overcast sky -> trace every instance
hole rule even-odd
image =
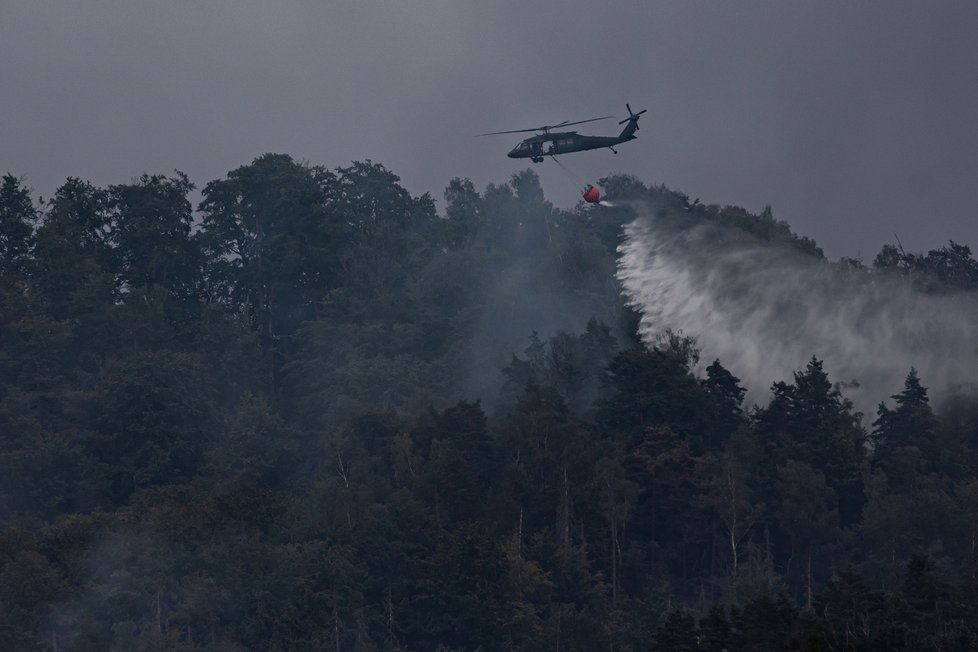
[[[590,180],[618,171],[684,191],[706,203],[737,204],[758,212],[767,203],[798,232],[815,238],[831,257],[860,255],[868,261],[897,234],[906,248],[921,251],[955,240],[978,248],[978,2],[738,2],[426,1],[374,2],[280,1],[0,0],[0,172],[24,176],[37,193],[47,196],[70,174],[100,185],[124,182],[144,172],[185,171],[200,187],[265,152],[282,152],[330,168],[369,158],[393,170],[412,193],[430,192],[438,201],[452,176],[470,177],[480,189],[532,164],[505,158],[519,136],[473,137],[480,133],[625,112],[624,103],[647,110],[638,139],[619,148],[568,155],[561,160],[580,178]],[[578,186],[549,160],[535,167],[552,202],[567,207],[578,199]],[[613,134],[620,128],[611,120],[579,126],[581,133]]]

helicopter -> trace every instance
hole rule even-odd
[[[576,131],[552,132],[553,129],[612,118],[615,116],[607,116],[572,122],[568,121],[552,125],[546,125],[534,128],[486,133],[479,136],[529,132],[543,132],[524,140],[514,147],[507,155],[511,158],[528,158],[535,163],[543,162],[545,156],[550,156],[607,147],[617,154],[613,146],[638,138],[633,134],[639,129],[638,124],[639,117],[647,111],[646,108],[634,114],[626,102],[629,117],[619,122],[619,124],[627,124],[618,136],[592,136],[580,135]],[[544,146],[549,142],[549,147]]]

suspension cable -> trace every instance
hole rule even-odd
[[[584,181],[579,177],[573,173],[553,155],[550,155],[551,159],[565,172],[570,179],[580,186],[584,188],[590,185]]]

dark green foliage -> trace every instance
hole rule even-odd
[[[662,425],[668,426],[681,435],[689,436],[701,430],[704,418],[703,408],[707,401],[706,392],[690,372],[687,361],[665,350],[640,348],[623,351],[612,360],[605,373],[605,383],[615,391],[613,395],[601,401],[597,420],[608,429],[620,432],[637,441],[645,428]]]
[[[825,591],[815,600],[814,608],[818,621],[819,636],[830,649],[844,649],[848,647],[859,650],[872,649],[872,642],[885,635],[887,605],[884,595],[880,592],[869,589],[858,574],[850,570],[844,570],[828,581]]]
[[[693,615],[682,610],[668,612],[663,621],[656,630],[656,640],[655,649],[670,652],[694,652],[699,649],[698,638],[695,619]]]
[[[706,615],[699,622],[700,648],[706,652],[722,652],[731,645],[731,627],[724,608],[719,604],[714,604]]]
[[[877,420],[873,423],[874,429],[872,439],[874,449],[873,462],[883,470],[893,485],[906,487],[912,484],[914,474],[927,473],[939,465],[942,454],[938,421],[930,407],[926,388],[921,386],[916,370],[911,369],[905,381],[904,390],[893,397],[897,405],[896,410],[890,410],[881,402]]]
[[[545,345],[534,331],[530,337],[530,345],[524,350],[525,360],[513,355],[511,363],[502,371],[506,379],[504,390],[512,399],[531,383],[551,389],[558,394],[571,409],[580,412],[589,410],[596,399],[604,393],[601,374],[616,353],[617,343],[608,326],[591,317],[584,333],[578,336],[559,331]]]
[[[859,416],[853,412],[852,404],[831,384],[821,362],[813,357],[804,371],[794,373],[794,384],[779,382],[772,387],[773,397],[770,405],[755,415],[756,429],[771,460],[777,465],[788,459],[803,461],[823,475],[827,484],[837,495],[838,523],[845,528],[859,520],[864,500],[861,471],[865,453],[865,434],[859,423]]]
[[[703,445],[712,450],[721,449],[729,438],[745,423],[742,408],[743,398],[747,390],[740,385],[739,380],[720,364],[719,360],[715,360],[706,370],[706,378],[700,381],[709,398],[709,421],[705,428],[706,440]]]
[[[482,198],[470,180],[457,178],[451,180],[444,193],[446,204],[445,214],[449,224],[448,231],[448,237],[455,246],[460,246],[475,235],[482,228],[483,215]]]
[[[798,614],[794,606],[781,594],[774,598],[760,597],[746,604],[741,608],[732,610],[733,631],[732,636],[734,650],[755,650],[759,652],[774,652],[780,650],[790,649],[790,643],[792,639]]]
[[[718,360],[701,365],[695,340],[669,331],[650,346],[638,340],[636,311],[624,305],[614,273],[621,226],[632,217],[631,204],[560,211],[545,199],[537,176],[529,169],[480,193],[467,178],[450,181],[442,217],[429,196],[413,197],[384,166],[367,161],[331,170],[269,153],[205,185],[197,216],[188,201],[194,186],[185,175],[147,175],[106,189],[71,178],[40,208],[19,180],[7,174],[0,188],[0,644],[3,650],[686,650],[690,651],[978,649],[975,526],[978,516],[978,409],[968,395],[937,412],[913,369],[892,408],[881,406],[869,443],[860,418],[815,357],[752,411],[744,411],[745,386]],[[767,239],[821,258],[821,250],[765,210],[759,216],[735,207],[704,206],[681,193],[619,175],[603,182],[610,198],[645,200],[660,218],[681,225],[711,221],[733,226],[729,237]],[[846,275],[900,274],[929,293],[972,289],[978,268],[968,248],[953,243],[921,257],[886,247],[870,270],[846,260],[832,268]]]
[[[192,223],[192,208],[187,196],[195,187],[184,174],[178,172],[175,178],[158,175],[143,175],[136,183],[110,187],[110,200],[114,210],[112,240],[118,251],[122,281],[131,288],[158,285],[187,300],[193,299],[199,283],[201,258],[190,235]]]
[[[917,290],[933,294],[944,294],[978,289],[978,262],[973,258],[969,247],[950,241],[949,245],[929,252],[925,255],[906,253],[901,245],[884,245],[880,252],[873,261],[873,268],[877,273],[898,275],[906,279],[908,285]]]
[[[211,182],[203,189],[201,242],[208,259],[209,288],[212,296],[243,316],[249,325],[258,331],[267,345],[277,336],[292,333],[300,321],[310,315],[316,301],[330,289],[339,261],[336,254],[341,239],[348,227],[326,209],[327,186],[336,184],[335,176],[319,168],[312,168],[296,163],[289,156],[268,154],[228,174],[228,178]]]
[[[447,523],[472,520],[479,514],[479,510],[486,502],[491,488],[494,483],[497,455],[487,430],[486,418],[478,403],[462,402],[435,416],[429,436],[431,437],[425,468],[425,483],[434,502],[438,519]]]
[[[37,216],[29,190],[21,186],[20,180],[9,174],[5,174],[0,182],[0,279],[5,289],[17,279],[25,274],[34,241],[33,229]]]
[[[69,178],[50,201],[36,234],[36,245],[31,272],[32,286],[47,315],[54,320],[71,320],[75,323],[74,346],[90,350],[98,341],[97,330],[105,327],[105,321],[119,294],[117,249],[109,239],[112,222],[111,200],[108,192],[76,179]]]

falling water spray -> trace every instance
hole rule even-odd
[[[940,400],[959,392],[973,393],[978,369],[978,298],[974,293],[936,296],[916,292],[900,279],[827,262],[785,244],[760,240],[741,230],[699,219],[690,214],[659,216],[648,205],[634,205],[639,217],[626,226],[624,240],[619,249],[618,275],[629,303],[640,312],[640,336],[650,344],[669,329],[695,338],[704,366],[717,358],[748,387],[748,402],[765,403],[772,382],[792,379],[792,372],[802,369],[813,355],[825,361],[826,371],[859,410],[873,415],[878,403],[899,391],[910,368],[915,366],[933,398]]]

